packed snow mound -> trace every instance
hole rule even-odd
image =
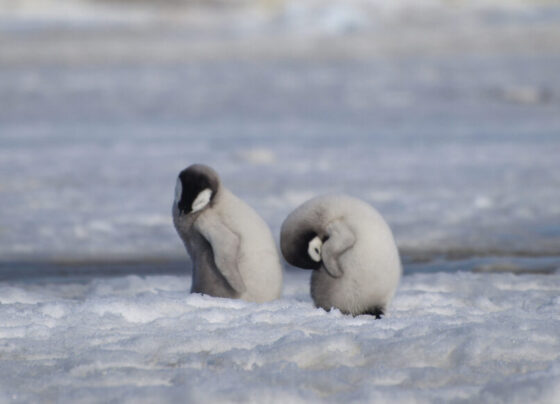
[[[404,277],[387,317],[377,321],[370,316],[351,317],[314,308],[309,296],[308,271],[287,272],[283,299],[262,305],[187,293],[191,282],[181,276],[163,276],[100,278],[84,282],[0,283],[0,400],[78,402],[108,401],[131,402],[226,402],[339,402],[343,401],[380,402],[464,402],[553,403],[560,394],[560,275],[525,275],[454,273],[418,274]]]

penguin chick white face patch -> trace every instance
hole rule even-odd
[[[321,260],[321,250],[323,242],[321,240],[318,236],[316,236],[309,242],[307,251],[311,259],[316,262],[320,262]]]
[[[192,207],[192,212],[195,212],[200,210],[204,208],[210,201],[212,194],[212,193],[211,189],[207,188],[202,191],[201,191],[193,202]]]
[[[174,198],[175,203],[178,203],[180,201],[182,194],[182,186],[181,179],[179,178],[177,178],[175,190],[175,200]]]

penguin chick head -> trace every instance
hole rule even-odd
[[[211,168],[207,166],[199,164],[194,164],[181,171],[177,179],[175,191],[175,202],[180,214],[188,214],[197,212],[205,208],[214,198],[218,190],[220,181],[216,172]]]
[[[301,231],[289,236],[281,236],[281,251],[285,258],[291,265],[305,269],[319,269],[322,263],[321,254],[321,249],[325,239],[319,235],[314,231],[311,230],[307,231]]]

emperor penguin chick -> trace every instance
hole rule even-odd
[[[196,164],[188,167],[179,174],[176,185],[175,198],[172,209],[174,225],[187,250],[193,264],[191,293],[202,293],[217,297],[238,298],[248,301],[259,302],[269,301],[280,297],[282,289],[282,271],[278,251],[269,228],[262,218],[250,207],[223,186],[216,172],[208,166]]]
[[[281,251],[287,262],[297,267],[314,270],[311,277],[311,295],[316,306],[329,310],[334,307],[339,309],[342,313],[355,315],[369,314],[379,318],[384,314],[396,290],[402,271],[399,255],[391,230],[378,212],[368,204],[358,199],[342,195],[326,195],[311,199],[294,210],[283,222],[281,230]]]

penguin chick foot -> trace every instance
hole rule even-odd
[[[382,308],[378,307],[375,307],[363,313],[364,314],[368,315],[375,316],[375,319],[381,319],[383,315],[384,317],[384,312]]]

